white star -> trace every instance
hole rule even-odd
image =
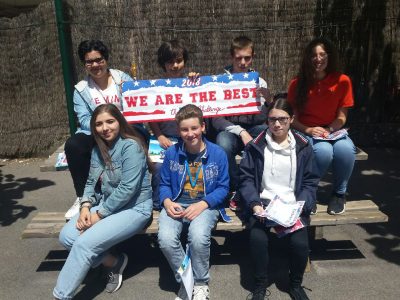
[[[167,85],[171,84],[171,80],[169,79],[167,79],[166,82]]]
[[[244,73],[243,77],[246,78],[250,77],[249,76],[249,74],[248,73]]]
[[[253,79],[251,82],[251,83],[255,84],[257,82]]]
[[[135,81],[134,84],[134,86],[139,86],[139,82],[137,81]]]
[[[213,81],[217,81],[217,79],[218,79],[216,75],[213,75],[212,78]]]
[[[151,85],[154,86],[156,82],[156,80],[150,80]]]
[[[230,73],[228,77],[231,81],[233,79],[233,75],[231,74]]]

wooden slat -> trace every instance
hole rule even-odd
[[[368,154],[360,148],[358,147],[356,147],[356,160],[368,160]]]
[[[311,221],[311,226],[330,225],[356,224],[371,223],[387,222],[388,218],[385,214],[379,211],[356,211],[352,212],[347,212],[341,215],[330,215],[326,213],[323,213],[312,216]]]
[[[311,216],[311,225],[315,226],[334,225],[351,224],[368,223],[387,222],[388,217],[378,209],[377,205],[372,200],[361,200],[357,201],[349,201],[346,205],[346,212],[342,215],[329,215],[326,211],[326,205],[322,205],[318,204],[317,215]],[[34,238],[57,237],[60,231],[65,224],[64,213],[56,212],[39,212],[31,221],[23,232],[22,234],[22,238]],[[215,230],[238,231],[242,231],[245,227],[235,213],[227,209],[226,213],[234,220],[230,223],[218,222]],[[157,233],[158,229],[158,222],[159,212],[155,211],[153,213],[153,221],[142,233],[150,234]]]
[[[347,201],[346,204],[346,213],[353,211],[361,211],[359,210],[366,211],[376,211],[380,209],[378,207],[373,201],[369,200],[358,200],[356,201]],[[317,204],[317,214],[322,213],[327,211],[327,205],[323,204]]]
[[[27,228],[23,231],[22,236],[23,239],[28,238],[57,238],[61,230],[65,223],[65,220],[64,223],[46,223],[47,227],[42,224],[40,224],[40,228],[36,227],[35,229],[35,226],[39,224],[29,224]]]
[[[66,221],[65,217],[65,213],[53,212],[39,212],[31,221],[31,223],[47,223],[60,222],[65,223]]]

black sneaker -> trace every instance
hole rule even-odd
[[[247,297],[246,300],[268,300],[270,295],[270,291],[268,289],[264,288],[257,288],[252,292],[254,293],[250,293]]]
[[[289,287],[289,294],[292,300],[310,300],[304,290],[303,287],[299,286],[300,287]]]
[[[118,260],[117,264],[113,267],[109,268],[108,279],[108,281],[105,289],[107,293],[112,293],[118,290],[120,287],[122,283],[122,275],[128,261],[128,257],[125,253],[121,253],[118,258]]]
[[[334,215],[343,214],[345,211],[345,202],[346,202],[344,197],[338,197],[335,195],[333,195],[328,205],[327,212],[329,214]]]
[[[316,215],[317,213],[317,204],[316,202],[312,209],[310,213],[310,215]]]

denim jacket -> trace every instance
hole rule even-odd
[[[103,196],[99,204],[99,212],[104,218],[122,209],[132,207],[152,198],[152,194],[149,173],[144,151],[140,145],[135,141],[131,139],[124,139],[119,136],[112,146],[109,151],[112,160],[113,170],[105,166],[98,147],[94,147],[91,158],[91,164],[88,178],[81,202],[89,202],[93,205],[97,204],[95,194],[95,187],[99,179],[101,179],[101,191]]]
[[[85,79],[76,84],[75,87],[73,99],[74,105],[74,110],[77,115],[80,126],[76,133],[81,132],[90,135],[90,123],[91,117],[96,106],[91,100],[90,90],[88,85],[89,77],[90,76],[86,76]],[[109,69],[111,75],[113,79],[116,84],[119,99],[121,99],[121,106],[122,104],[122,92],[121,94],[122,83],[126,81],[131,81],[133,80],[130,76],[123,72],[119,70],[113,69]]]
[[[217,145],[210,142],[203,138],[206,145],[206,151],[202,157],[202,166],[204,186],[204,201],[206,201],[210,209],[219,208],[223,202],[229,190],[229,185],[228,164],[226,155],[222,148]],[[187,157],[183,142],[181,139],[177,144],[170,146],[166,152],[163,164],[161,170],[160,193],[160,204],[162,205],[163,201],[169,197],[173,202],[179,197],[182,191],[186,175],[185,161]]]

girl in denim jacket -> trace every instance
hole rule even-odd
[[[82,196],[89,171],[91,154],[94,143],[90,131],[90,123],[94,109],[101,104],[110,103],[115,104],[120,111],[123,111],[121,87],[124,82],[133,80],[129,75],[119,70],[109,68],[108,63],[109,53],[108,49],[104,43],[98,40],[87,40],[80,43],[78,50],[78,56],[84,66],[87,76],[75,85],[73,100],[74,104],[74,108],[79,124],[79,128],[76,133],[69,138],[65,144],[65,153],[67,158],[69,170],[70,171],[77,197],[73,204],[64,216],[68,220],[78,213],[80,200]],[[142,124],[133,124],[135,129],[147,139],[147,133]]]
[[[102,104],[95,109],[90,123],[91,132],[97,145],[93,148],[90,164],[90,172],[80,204],[80,213],[71,219],[62,230],[59,238],[62,245],[70,251],[68,258],[59,275],[53,294],[57,299],[71,299],[91,267],[96,267],[102,264],[108,268],[108,282],[106,288],[106,292],[115,292],[120,286],[122,282],[122,274],[127,264],[128,259],[126,254],[122,253],[116,256],[110,254],[108,250],[115,245],[131,237],[142,230],[149,221],[152,211],[152,195],[149,174],[149,163],[144,142],[131,126],[127,122],[117,107],[112,104]],[[102,197],[98,203],[95,197],[95,186],[100,180]]]

